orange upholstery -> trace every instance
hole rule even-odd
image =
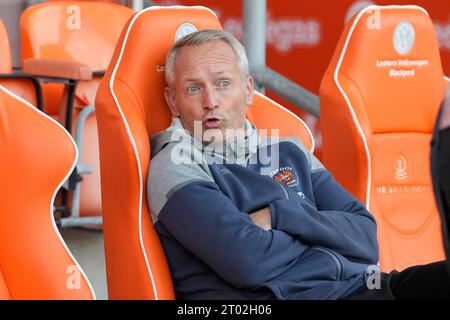
[[[111,3],[118,3],[121,1],[119,0],[77,0],[81,2],[88,1],[94,2],[94,1],[98,2]],[[65,0],[46,0],[50,2],[53,1],[57,1],[61,2],[62,1],[67,1]]]
[[[383,270],[402,269],[408,266],[444,259],[439,217],[435,206],[429,170],[429,156],[431,136],[435,119],[447,85],[443,75],[437,42],[432,21],[422,8],[414,6],[392,6],[382,7],[372,6],[360,12],[345,28],[320,88],[323,153],[324,163],[340,183],[362,201],[377,219],[380,248],[380,264]]]
[[[12,70],[12,66],[11,51],[10,47],[8,34],[6,29],[1,19],[0,22],[0,73],[10,73]]]
[[[33,105],[37,105],[36,91],[34,85],[30,80],[23,78],[0,78],[0,84],[18,96],[24,99]]]
[[[116,4],[97,2],[73,1],[46,2],[29,7],[23,13],[21,17],[22,57],[24,61],[30,58],[54,60],[61,60],[69,63],[87,65],[93,72],[106,70],[109,63],[121,31],[126,22],[134,12],[132,9]],[[83,175],[80,190],[80,216],[100,216],[101,210],[100,181],[96,122],[95,114],[87,118],[83,134],[83,151],[80,150],[82,164],[91,166],[94,173]],[[67,96],[63,96],[63,84],[43,84],[45,112],[64,123],[65,119],[65,107]],[[92,80],[78,82],[75,94],[75,108],[73,114],[73,129],[81,108],[94,103],[96,93],[101,77],[96,75]],[[64,109],[60,109],[63,104]]]
[[[22,47],[22,59],[37,58],[71,61],[86,64],[94,71],[105,70],[109,63],[119,35],[126,22],[135,11],[131,9],[120,5],[108,3],[75,1],[61,1],[57,2],[46,2],[28,7],[23,13],[21,17]]]
[[[173,299],[174,295],[170,274],[164,253],[157,235],[153,227],[148,208],[146,181],[149,167],[150,153],[149,137],[155,133],[167,128],[170,123],[171,115],[164,98],[165,77],[163,72],[166,54],[175,41],[175,35],[180,26],[189,23],[199,30],[207,28],[222,28],[213,12],[203,7],[151,7],[136,14],[123,31],[110,65],[99,89],[96,100],[100,150],[105,251],[109,299]],[[312,136],[302,121],[267,98],[257,95],[254,104],[249,110],[249,119],[262,129],[279,128],[282,135],[296,135],[301,137],[309,148],[313,147]]]
[[[134,12],[132,9],[113,3],[74,1],[61,1],[57,2],[46,2],[28,7],[23,13],[20,20],[21,29],[22,59],[35,58],[61,60],[81,63],[88,66],[94,71],[101,71],[106,70],[121,31],[126,22]],[[49,114],[58,114],[62,92],[62,86],[53,85],[45,87],[45,112]],[[77,90],[76,96],[87,104],[93,104],[96,92],[82,87]],[[96,82],[92,82],[90,86],[98,86],[99,78]]]
[[[33,58],[24,60],[22,67],[24,71],[37,76],[47,77],[68,79],[80,81],[80,80],[87,81],[92,80],[93,73],[91,69],[87,66],[81,63],[58,60],[36,59]]]
[[[12,91],[17,95],[31,103],[35,106],[37,101],[35,88],[31,82],[32,81],[22,78],[0,78],[0,84],[6,88]],[[11,74],[13,70],[12,65],[11,49],[10,47],[8,34],[2,20],[0,20],[0,74]]]
[[[77,155],[77,150],[72,139],[62,127],[31,105],[0,86],[0,149],[2,153],[0,160],[0,192],[2,196],[0,203],[0,299],[95,299],[91,286],[62,239],[54,221],[52,206],[57,191],[73,169]],[[25,185],[29,191],[24,199],[23,190]],[[52,154],[53,158],[50,162],[47,154]]]

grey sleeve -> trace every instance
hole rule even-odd
[[[208,166],[203,157],[200,151],[178,144],[170,144],[160,152],[151,160],[147,180],[147,190],[148,202],[152,217],[154,223],[157,221],[159,213],[171,195],[184,186],[195,181],[201,181],[214,182]]]

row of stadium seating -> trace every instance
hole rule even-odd
[[[57,120],[73,135],[80,150],[80,157],[75,170],[68,183],[58,196],[56,211],[62,217],[58,221],[64,226],[72,226],[101,223],[101,205],[97,131],[94,109],[94,102],[96,91],[102,76],[108,65],[120,33],[128,18],[135,12],[131,8],[112,4],[85,2],[48,2],[29,7],[21,16],[22,70],[13,74],[9,55],[2,58],[4,67],[1,71],[5,80],[4,86],[10,89],[31,103],[36,103],[36,93],[41,96],[39,105],[46,114]],[[30,80],[23,81],[24,73],[28,79],[38,79],[41,83],[40,88],[30,88]],[[6,40],[3,52],[10,52]],[[2,23],[0,29],[5,34]],[[98,217],[93,219],[88,217]]]
[[[95,217],[103,216],[108,291],[110,299],[174,299],[174,294],[167,262],[149,214],[146,185],[150,154],[149,137],[170,124],[170,112],[165,103],[163,92],[165,78],[159,67],[164,65],[166,54],[183,26],[188,23],[198,29],[223,29],[215,14],[205,7],[151,7],[137,13],[128,8],[113,4],[69,1],[44,3],[28,8],[21,17],[21,28],[23,68],[19,73],[12,70],[9,55],[0,55],[0,146],[2,154],[0,162],[0,192],[6,201],[0,201],[0,299],[90,299],[95,297],[88,280],[60,237],[54,221],[67,226],[98,223]],[[448,85],[442,70],[434,29],[428,14],[421,8],[413,6],[371,7],[361,11],[347,24],[320,88],[324,163],[340,183],[361,200],[377,219],[381,266],[384,271],[445,259],[439,214],[434,203],[428,160],[434,122]],[[298,136],[310,150],[314,151],[314,140],[305,123],[294,114],[261,94],[257,95],[246,116],[260,128],[279,129],[281,136]],[[0,52],[9,52],[6,35],[0,24]]]

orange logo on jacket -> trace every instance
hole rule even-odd
[[[283,167],[285,168],[280,168],[273,172],[272,173],[271,177],[280,183],[289,186],[295,185],[297,181],[296,176],[293,172],[292,168],[290,167]]]

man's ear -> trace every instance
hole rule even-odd
[[[166,101],[172,113],[173,118],[174,117],[178,117],[179,116],[179,112],[176,106],[175,99],[175,94],[174,89],[169,87],[165,87],[164,93]]]
[[[246,92],[246,102],[247,106],[249,106],[253,103],[254,91],[253,78],[250,76],[248,76],[245,88]]]

